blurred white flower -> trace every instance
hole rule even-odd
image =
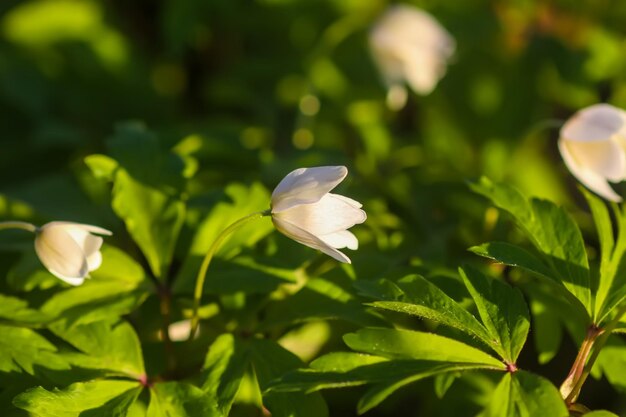
[[[616,202],[622,201],[622,197],[613,190],[608,181],[619,182],[626,179],[626,111],[607,104],[596,104],[579,111],[565,123],[561,129],[558,144],[560,152],[568,169],[582,184],[605,199]]]
[[[387,103],[390,108],[394,110],[401,109],[405,104],[407,96],[405,82],[418,94],[423,95],[429,94],[444,75],[448,61],[455,51],[455,40],[439,23],[433,16],[417,8],[407,5],[396,5],[389,8],[372,29],[369,36],[369,42],[372,55],[388,88]]]
[[[112,235],[110,231],[99,227],[71,222],[54,221],[44,225],[36,231],[35,250],[43,265],[53,274],[65,282],[72,285],[82,285],[89,272],[98,268],[102,262],[102,256],[99,250],[103,242],[103,238],[91,234]]]
[[[330,193],[347,175],[347,168],[343,166],[324,166],[311,168],[300,168],[289,173],[278,185],[272,193],[271,202],[271,214],[273,223],[278,230],[290,238],[302,244],[319,250],[341,262],[350,263],[350,259],[337,249],[346,248],[354,250],[358,249],[358,240],[348,229],[354,225],[362,223],[366,220],[366,213],[361,209],[362,205],[356,201],[340,195]]]

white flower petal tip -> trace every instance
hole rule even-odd
[[[623,198],[614,191],[609,182],[617,183],[626,179],[626,111],[607,104],[596,104],[579,111],[566,122],[561,129],[558,145],[559,150],[566,165],[574,177],[593,192],[610,201],[621,202]]]
[[[101,237],[93,235],[92,233],[111,235],[111,231],[95,226],[69,222],[50,222],[39,228],[35,239],[35,250],[42,264],[54,275],[68,284],[76,286],[81,285],[89,276],[89,272],[98,269],[102,262],[102,257],[100,250],[103,241]]]
[[[354,250],[358,248],[358,240],[348,229],[354,225],[363,223],[367,217],[360,203],[347,197],[330,193],[347,175],[347,168],[343,166],[324,166],[326,167],[302,168],[294,171],[289,174],[281,181],[272,194],[272,220],[277,230],[294,240],[309,247],[317,249],[341,262],[351,263],[350,259],[337,249],[347,248]]]
[[[406,93],[397,87],[407,83],[416,94],[427,95],[434,89],[439,81],[445,74],[448,63],[456,48],[456,41],[434,17],[424,11],[409,5],[396,5],[389,8],[377,22],[369,33],[369,43],[372,56],[389,90],[387,102],[393,111],[403,107],[406,101]]]

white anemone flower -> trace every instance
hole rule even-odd
[[[347,248],[354,250],[358,249],[358,240],[348,229],[356,224],[363,223],[366,219],[366,213],[361,209],[362,205],[356,201],[340,195],[329,193],[346,177],[348,170],[343,166],[324,166],[318,167],[297,169],[288,174],[278,185],[272,193],[271,202],[271,212],[272,220],[277,230],[294,240],[302,244],[321,251],[339,261],[350,264],[350,259],[338,249]]]
[[[430,93],[445,74],[448,61],[455,51],[456,45],[455,40],[435,18],[424,11],[409,5],[396,5],[389,8],[387,12],[380,18],[371,31],[369,37],[369,42],[372,55],[388,88],[387,103],[392,110],[398,110],[405,106],[407,95],[405,86],[406,82],[416,94],[425,95]]]
[[[605,199],[616,202],[622,201],[622,197],[617,194],[609,184],[609,181],[616,183],[626,179],[626,111],[607,104],[596,104],[579,111],[565,123],[561,129],[558,144],[560,152],[566,165],[572,174],[585,186]]]
[[[102,256],[99,250],[104,240],[100,237],[92,234],[113,235],[108,230],[95,226],[70,222],[54,221],[41,226],[36,232],[35,250],[41,262],[51,273],[65,282],[73,286],[81,285],[90,272],[99,268],[102,262]]]

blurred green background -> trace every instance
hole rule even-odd
[[[424,98],[411,93],[406,108],[394,113],[385,107],[385,89],[368,52],[367,30],[391,2],[380,0],[110,0],[106,1],[68,0],[19,1],[3,0],[0,5],[0,217],[48,221],[56,218],[110,226],[117,222],[108,205],[106,184],[94,178],[82,160],[91,153],[104,153],[106,140],[120,121],[139,121],[157,134],[163,147],[194,160],[195,174],[185,190],[191,202],[234,182],[262,181],[270,191],[289,170],[303,166],[346,164],[351,172],[346,186],[350,196],[364,203],[370,219],[355,230],[363,248],[351,255],[359,276],[376,275],[397,265],[420,265],[429,271],[453,269],[464,262],[478,262],[465,248],[489,240],[515,239],[516,233],[466,187],[465,182],[481,175],[514,184],[526,192],[567,205],[588,228],[588,236],[594,238],[575,183],[562,163],[556,145],[559,125],[581,107],[604,101],[626,109],[626,2],[605,0],[569,1],[407,1],[433,14],[456,39],[457,50],[445,76],[432,94]],[[432,398],[432,381],[415,386],[419,398],[398,395],[370,415],[392,415],[404,401],[419,401],[421,409],[445,415],[464,401],[442,403]],[[559,384],[574,356],[573,342],[566,340],[562,356],[541,367],[529,345],[524,364]],[[582,398],[586,405],[620,409],[620,394],[603,381],[590,383]],[[332,416],[354,413],[354,397],[348,392],[327,392]],[[486,396],[493,382],[478,376],[467,379],[463,396]],[[11,258],[4,255],[3,272],[11,266]]]

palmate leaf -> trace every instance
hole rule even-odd
[[[530,326],[530,319],[528,309],[521,292],[505,283],[494,279],[489,279],[480,272],[471,268],[459,269],[462,277],[476,305],[481,318],[492,339],[497,343],[490,344],[503,358],[507,363],[514,364],[526,340]]]
[[[468,250],[476,254],[503,264],[520,268],[536,277],[540,278],[544,284],[549,285],[554,293],[565,299],[572,307],[582,326],[586,325],[589,319],[588,313],[584,305],[570,292],[561,283],[557,274],[552,271],[549,266],[545,265],[543,261],[528,251],[518,246],[504,242],[492,242],[472,247]]]
[[[568,417],[569,413],[559,392],[549,381],[537,375],[523,371],[512,373],[506,373],[496,388],[489,405],[481,415],[481,417],[530,417],[537,416]]]
[[[117,126],[115,134],[108,142],[109,152],[115,163],[105,156],[93,155],[86,159],[86,164],[91,167],[94,174],[104,178],[109,177],[113,179],[112,206],[115,212],[125,223],[128,231],[145,256],[155,277],[163,277],[169,268],[177,238],[183,224],[186,208],[181,196],[185,185],[185,167],[183,159],[172,153],[167,153],[160,149],[159,143],[155,136],[140,125],[128,123]]]
[[[589,267],[582,234],[575,222],[563,209],[548,201],[535,198],[528,200],[512,187],[502,184],[496,184],[483,177],[479,182],[469,185],[474,191],[490,199],[495,206],[510,213],[520,229],[524,231],[529,239],[543,256],[544,260],[559,280],[583,305],[590,321],[594,314],[591,295],[589,271]]]
[[[375,301],[368,304],[378,308],[409,314],[429,319],[457,329],[482,341],[488,346],[493,345],[493,339],[489,334],[486,328],[470,313],[435,285],[421,276],[417,275],[410,275],[395,282],[388,280],[381,280],[377,282],[362,280],[355,283],[356,288],[364,295],[382,299],[382,301]]]
[[[0,372],[26,372],[30,374],[35,374],[37,367],[60,370],[69,368],[68,362],[58,354],[57,348],[42,336],[32,329],[0,324]]]
[[[13,403],[16,407],[28,411],[33,417],[44,417],[48,416],[61,417],[93,417],[100,416],[125,417],[129,408],[143,389],[138,381],[110,380],[95,380],[95,381],[76,383],[62,390],[56,390],[49,391],[40,387],[31,389],[15,397]]]

